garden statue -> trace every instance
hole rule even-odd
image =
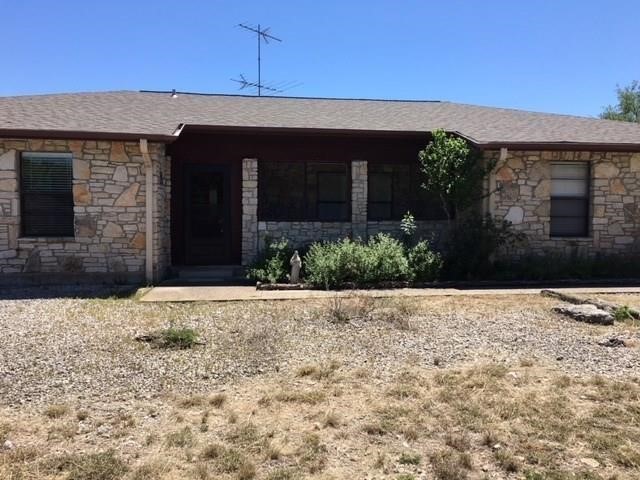
[[[297,284],[300,280],[300,272],[302,265],[302,261],[299,255],[297,250],[295,250],[290,260],[291,269],[291,273],[288,281],[292,284]]]

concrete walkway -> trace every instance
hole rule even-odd
[[[538,295],[543,288],[497,288],[477,289],[429,288],[420,289],[414,288],[395,289],[332,291],[310,290],[270,291],[258,291],[254,286],[161,286],[152,288],[141,297],[140,302],[182,302],[205,301],[215,302],[234,301],[284,300],[328,298],[339,296],[343,297],[362,296],[369,296],[377,298],[392,297],[465,296],[490,295]],[[621,293],[640,294],[640,287],[598,287],[556,288],[552,290],[576,294],[608,294]]]

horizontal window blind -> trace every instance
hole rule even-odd
[[[74,236],[73,213],[73,194],[72,190],[73,180],[72,156],[68,154],[23,153],[21,160],[21,176],[22,224],[23,236]]]
[[[551,168],[551,225],[550,232],[551,236],[588,236],[589,202],[589,184],[590,170],[588,162],[573,162],[571,163],[552,163]]]

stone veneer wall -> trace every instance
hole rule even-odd
[[[297,221],[293,222],[281,221],[260,221],[258,224],[258,246],[260,251],[264,246],[266,237],[274,239],[285,238],[289,240],[294,246],[299,247],[307,246],[317,241],[323,241],[336,240],[353,236],[352,222],[305,222]]]
[[[248,265],[254,260],[258,252],[259,244],[258,235],[258,160],[246,158],[242,160],[242,184],[241,188],[242,214],[242,222],[241,233],[242,237],[241,254],[241,261],[242,265]]]
[[[568,254],[582,254],[592,256],[599,254],[640,254],[640,153],[531,151],[508,151],[506,159],[495,167],[494,180],[498,191],[492,195],[489,201],[489,209],[496,216],[510,220],[518,230],[526,234],[527,238],[525,243],[509,254],[516,256],[554,252]],[[591,180],[590,184],[591,202],[590,236],[583,238],[558,238],[549,236],[550,222],[550,209],[551,165],[552,161],[588,161],[591,166]],[[499,158],[499,152],[488,152],[487,157]]]
[[[368,165],[366,161],[352,161],[351,168],[352,187],[351,196],[351,200],[352,228],[354,237],[367,238],[368,192]]]
[[[145,183],[144,162],[137,142],[30,139],[0,139],[0,273],[38,273],[109,274],[116,279],[142,279],[144,275],[145,255]],[[40,152],[70,152],[73,156],[73,183],[75,236],[59,238],[26,238],[20,236],[20,199],[18,174],[21,151]],[[169,238],[168,215],[170,175],[163,144],[151,143],[149,149],[154,166],[154,184],[160,191],[157,201],[155,218],[156,240],[155,270],[159,275],[169,264]]]
[[[154,156],[153,150],[150,145],[150,153],[152,158],[153,170],[154,201],[153,210],[154,240],[153,251],[154,279],[160,279],[166,276],[171,265],[171,228],[170,224],[171,210],[171,158],[163,154]]]

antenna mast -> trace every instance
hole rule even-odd
[[[257,87],[258,96],[261,96],[261,92],[263,88],[272,91],[277,92],[277,89],[265,86],[261,82],[261,45],[263,41],[268,44],[271,39],[282,43],[282,40],[274,36],[269,33],[270,27],[262,29],[259,23],[256,27],[254,27],[241,23],[237,25],[246,30],[255,34],[257,39],[257,56],[258,78],[257,83],[247,81],[242,74],[240,80],[231,79],[241,84],[241,88],[250,87]]]

